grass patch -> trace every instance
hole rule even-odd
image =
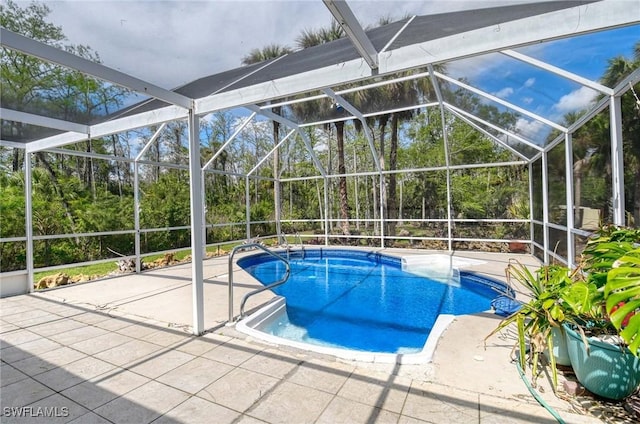
[[[83,274],[88,276],[92,276],[96,275],[101,277],[107,275],[112,272],[117,270],[118,266],[113,262],[102,263],[83,266],[71,266],[68,268],[46,271],[34,273],[34,282],[37,282],[44,277],[60,273],[64,273],[70,277]]]
[[[83,275],[99,277],[103,277],[113,272],[119,270],[115,258],[113,262],[107,262],[83,266],[72,266],[55,270],[39,272],[34,273],[34,283],[47,276],[63,273],[71,277],[79,275]],[[242,244],[237,242],[216,246],[207,246],[207,252],[216,254],[221,253],[228,254],[236,245]],[[175,260],[180,261],[184,260],[187,256],[191,255],[191,248],[173,252]],[[158,259],[163,258],[165,254],[156,254],[142,258],[142,263],[150,263]]]

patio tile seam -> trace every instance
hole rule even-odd
[[[19,328],[12,329],[6,332],[1,333],[4,334],[8,334],[17,331],[21,330],[25,330],[32,331],[31,329],[35,327],[37,327],[43,325],[42,323],[31,324],[29,325],[23,326],[19,324],[20,321],[15,322],[11,322],[3,318],[4,321],[8,323],[17,327]],[[52,323],[58,322],[62,322],[68,318],[63,316],[62,316],[55,314],[53,314],[58,316],[59,318],[56,319],[52,321],[47,321],[47,324]],[[25,321],[27,320],[23,320],[21,321]]]
[[[161,349],[154,351],[135,359],[130,362],[126,362],[120,364],[112,362],[108,359],[102,358],[96,358],[111,364],[122,368],[135,373],[144,377],[147,377],[137,372],[132,368],[134,367],[142,365],[151,359],[154,359],[159,356],[165,353],[172,351],[172,349],[165,347],[156,345]],[[144,341],[144,340],[134,338],[133,341]],[[106,350],[110,350],[118,348],[120,346],[116,346],[116,347]],[[147,343],[151,343],[145,341]]]
[[[58,395],[64,398],[68,401],[74,404],[78,407],[82,409],[87,410],[88,412],[76,418],[80,418],[80,417],[85,415],[90,412],[94,412],[88,408],[84,406],[72,399],[65,395],[59,391],[52,388],[41,382],[39,382],[55,392],[51,394],[50,395],[33,402],[30,405],[34,403],[44,401],[44,400],[54,396]]]
[[[301,362],[295,365],[292,369],[281,378],[279,378],[277,383],[272,386],[267,390],[255,401],[242,413],[251,417],[258,420],[263,421],[261,418],[251,415],[251,411],[255,409],[258,405],[285,382],[296,385],[296,386],[305,387],[296,383],[289,381],[289,379],[296,371],[304,361],[299,361]],[[267,376],[273,378],[273,376]],[[265,375],[267,374],[259,373]],[[240,368],[239,366],[236,368]]]

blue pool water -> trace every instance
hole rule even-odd
[[[273,291],[286,298],[286,313],[261,330],[276,336],[316,344],[369,352],[392,353],[414,353],[422,349],[439,314],[463,315],[489,310],[492,299],[507,289],[503,283],[465,272],[460,272],[460,284],[454,286],[405,272],[401,268],[401,259],[372,252],[326,249],[306,249],[303,258],[301,252],[292,253],[290,257],[291,274],[288,281]],[[278,280],[286,270],[283,263],[266,254],[258,254],[238,260],[238,264],[265,285]]]

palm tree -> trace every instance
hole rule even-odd
[[[278,58],[292,52],[291,48],[274,44],[270,44],[261,49],[254,49],[250,51],[248,55],[244,56],[242,60],[242,65],[248,65]],[[274,189],[275,219],[278,237],[280,237],[280,233],[281,211],[282,207],[281,202],[281,186],[279,180],[280,157],[279,153],[279,149],[275,149],[273,153],[273,167]],[[278,145],[280,124],[272,119],[272,126],[274,145]],[[271,109],[274,114],[281,115],[281,107],[275,107]]]
[[[334,124],[336,131],[338,168],[337,172],[342,175],[339,179],[340,214],[342,222],[342,231],[343,235],[350,235],[349,220],[350,218],[346,177],[343,175],[346,173],[344,143],[344,121],[335,121]],[[333,41],[344,37],[345,33],[342,27],[334,20],[333,20],[328,28],[322,28],[318,30],[305,29],[296,40],[297,46],[301,48],[307,48]]]
[[[260,49],[256,48],[251,50],[249,53],[242,58],[241,63],[243,65],[249,65],[261,62],[278,58],[287,54],[290,54],[293,50],[286,46],[282,46],[275,44],[270,44]]]
[[[419,99],[426,97],[430,98],[435,97],[430,78],[423,79],[392,83],[384,87],[381,92],[375,95],[380,97],[384,104],[415,104],[420,103]],[[397,170],[399,133],[400,123],[411,119],[419,112],[418,108],[381,115],[378,119],[380,138],[380,146],[381,166],[384,166],[385,142],[385,132],[388,124],[391,124],[388,168],[392,171]],[[387,235],[395,235],[396,223],[398,212],[397,177],[395,173],[390,173],[385,202],[388,220]],[[439,65],[438,70],[444,73],[444,67]]]

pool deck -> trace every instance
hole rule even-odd
[[[268,423],[553,423],[557,421],[531,394],[510,358],[515,336],[508,332],[491,337],[485,345],[484,340],[501,319],[491,312],[456,318],[441,336],[431,363],[420,365],[377,364],[340,360],[327,356],[268,344],[248,337],[225,325],[228,315],[228,257],[204,260],[205,291],[205,336],[191,336],[192,312],[191,265],[187,264],[35,293],[0,299],[1,422],[32,423]],[[546,376],[538,378],[538,388],[544,402],[560,414],[566,423],[602,423],[601,412],[577,410],[574,402],[562,400],[553,394]],[[454,255],[486,262],[469,269],[504,281],[504,268],[511,257],[535,267],[539,263],[529,255],[459,252]],[[236,315],[242,294],[260,285],[240,269],[234,270]],[[391,255],[443,253],[392,249],[376,249]],[[268,292],[250,300],[248,310],[256,307],[272,298]]]

